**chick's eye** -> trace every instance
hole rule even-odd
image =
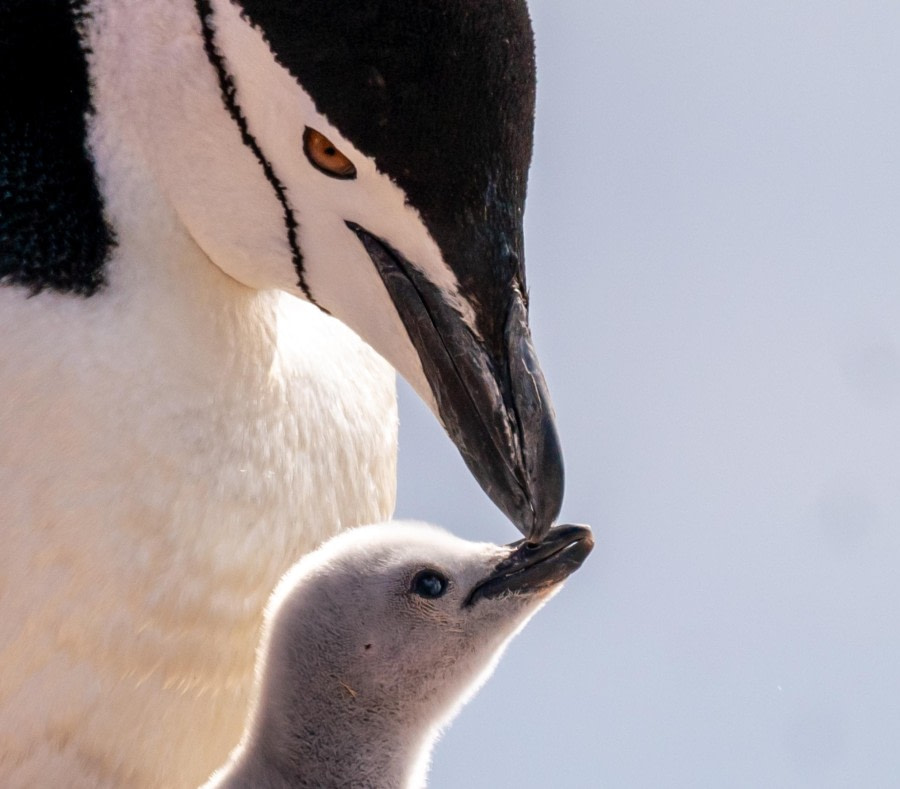
[[[352,179],[356,177],[357,171],[352,162],[326,137],[312,128],[306,127],[303,136],[304,151],[309,160],[314,167],[325,174],[338,179]]]
[[[441,597],[447,590],[448,582],[446,578],[440,574],[432,570],[426,570],[418,573],[413,580],[412,587],[412,591],[416,594],[422,597],[432,599]]]

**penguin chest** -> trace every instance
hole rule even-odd
[[[275,341],[174,365],[179,349],[127,359],[110,342],[93,344],[86,328],[80,340],[61,334],[45,347],[29,343],[26,329],[19,328],[18,356],[9,345],[0,362],[8,394],[0,402],[0,480],[6,501],[0,516],[5,545],[0,559],[0,774],[15,765],[10,784],[77,785],[197,785],[237,742],[245,718],[262,609],[279,576],[302,555],[340,529],[389,517],[395,504],[396,402],[393,371],[345,328],[287,297],[269,333]],[[53,334],[45,321],[35,337]]]

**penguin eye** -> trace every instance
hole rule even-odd
[[[325,174],[335,178],[346,180],[355,178],[357,173],[355,166],[341,151],[337,149],[329,139],[314,129],[306,126],[303,137],[304,152],[314,167]]]
[[[448,586],[448,581],[444,576],[433,570],[423,570],[418,573],[413,580],[412,585],[412,591],[416,594],[424,598],[433,599],[441,597],[446,591]]]

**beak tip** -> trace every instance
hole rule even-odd
[[[521,470],[527,502],[523,517],[516,524],[531,544],[543,541],[560,512],[564,489],[564,468],[562,450],[554,413],[546,382],[540,367],[528,327],[526,309],[522,300],[518,297],[511,305],[506,330],[512,410],[515,414],[519,430],[519,442],[521,449]]]
[[[521,529],[526,535],[529,542],[536,543],[544,539],[561,511],[565,485],[565,475],[561,449],[554,422],[551,418],[545,420],[543,426],[541,461],[537,468],[530,474],[531,507],[529,529]]]

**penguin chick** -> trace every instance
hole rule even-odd
[[[255,701],[243,738],[225,765],[212,776],[203,789],[325,787],[409,788],[423,786],[431,749],[439,732],[490,675],[507,643],[587,556],[594,545],[590,530],[580,525],[554,528],[538,546],[522,541],[505,546],[469,542],[424,524],[388,523],[358,528],[341,534],[299,562],[283,578],[269,602],[257,664]]]

